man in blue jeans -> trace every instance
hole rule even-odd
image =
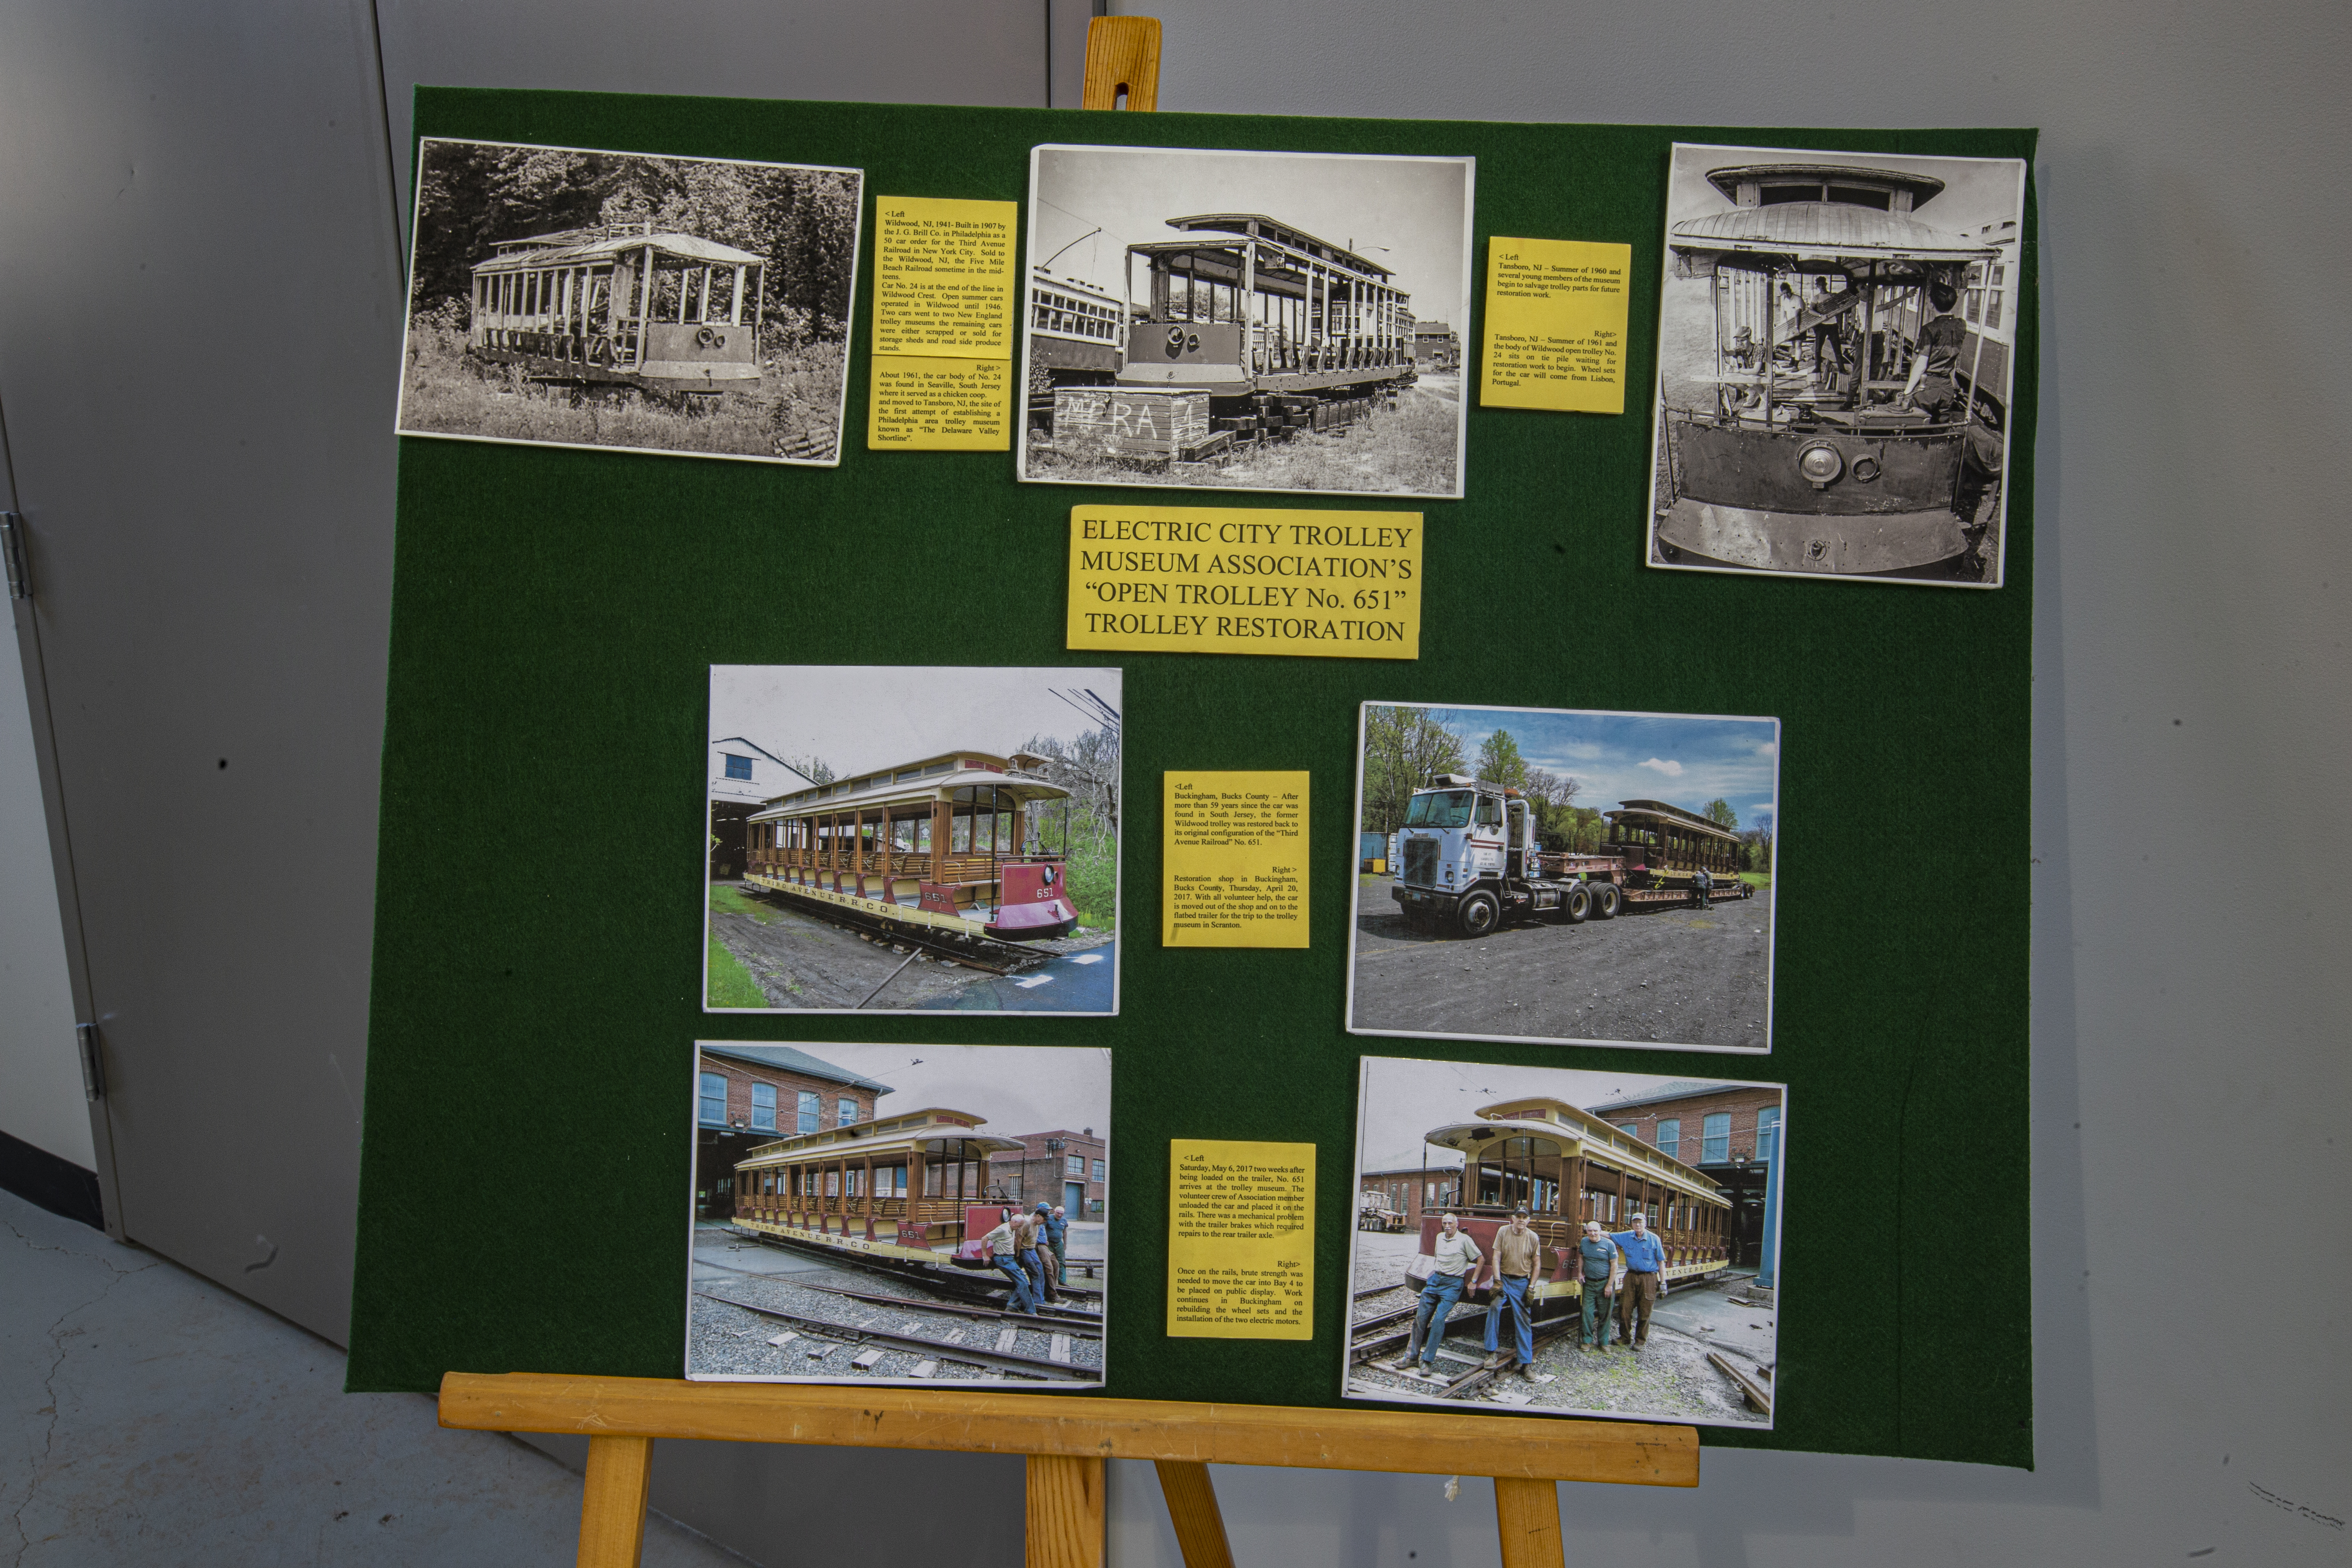
[[[1528,1295],[1542,1258],[1542,1242],[1528,1224],[1528,1209],[1523,1205],[1515,1209],[1507,1225],[1498,1231],[1495,1239],[1496,1293],[1487,1311],[1485,1342],[1490,1365],[1497,1365],[1500,1321],[1507,1312],[1514,1324],[1517,1373],[1528,1382],[1542,1381],[1533,1365],[1534,1350]]]
[[[990,1250],[992,1263],[1012,1282],[1013,1289],[1007,1310],[1034,1314],[1034,1307],[1030,1295],[1027,1278],[1018,1256],[1018,1227],[1009,1210],[1003,1221],[983,1238]]]
[[[1468,1275],[1483,1257],[1475,1241],[1460,1230],[1458,1217],[1449,1212],[1442,1216],[1440,1232],[1434,1246],[1434,1267],[1420,1295],[1414,1321],[1404,1352],[1389,1366],[1399,1372],[1411,1372],[1417,1355],[1421,1364],[1419,1376],[1433,1376],[1437,1349],[1444,1337],[1445,1321],[1465,1289]]]
[[[1644,1215],[1637,1211],[1631,1215],[1632,1230],[1612,1236],[1625,1258],[1627,1272],[1619,1298],[1618,1315],[1619,1337],[1627,1349],[1637,1351],[1646,1346],[1646,1337],[1664,1261],[1664,1248],[1657,1237],[1646,1230]]]

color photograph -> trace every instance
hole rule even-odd
[[[1470,293],[1474,159],[1046,145],[1033,150],[1021,476],[1036,482],[1164,486],[1454,499],[1462,494],[1465,423],[1461,343]]]
[[[1360,708],[1354,898],[1347,1027],[1360,1034],[1759,1052],[1770,1049],[1780,732],[1778,719],[1370,701]]]
[[[419,145],[407,323],[397,420],[400,434],[830,466],[838,461],[859,237],[862,174],[856,170],[425,138]]]
[[[1647,559],[1654,567],[1998,587],[2003,577],[2012,353],[2020,300],[2025,164],[2021,161],[1675,144],[1671,156]]]
[[[901,1009],[1099,1016],[1117,1014],[1122,732],[1120,670],[1100,668],[711,666],[707,755],[704,1006],[709,1012],[844,1012]]]
[[[1035,1389],[1100,1386],[1105,1366],[1110,1057],[1103,1048],[701,1041],[697,1049],[686,1377],[703,1381],[992,1384]]]
[[[1351,1316],[1342,1387],[1348,1400],[1416,1405],[1508,1406],[1520,1414],[1624,1417],[1682,1424],[1770,1428],[1775,1406],[1785,1086],[1763,1083],[1364,1057],[1360,1068]]]

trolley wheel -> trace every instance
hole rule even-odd
[[[1591,891],[1584,884],[1573,884],[1564,892],[1559,908],[1562,920],[1570,925],[1584,923],[1592,913]]]
[[[1499,904],[1491,893],[1481,890],[1468,894],[1462,899],[1456,910],[1455,921],[1461,935],[1470,938],[1482,937],[1494,931],[1499,923],[1500,914]]]
[[[1612,882],[1601,882],[1591,885],[1590,891],[1592,903],[1591,917],[1601,920],[1613,919],[1620,913],[1622,906],[1622,890]]]

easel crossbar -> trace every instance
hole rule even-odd
[[[1433,1411],[1341,1410],[901,1388],[691,1383],[681,1380],[450,1373],[442,1380],[439,1423],[450,1428],[758,1442],[1319,1468],[1691,1487],[1699,1481],[1696,1428],[1636,1423],[1460,1415]]]

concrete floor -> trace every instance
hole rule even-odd
[[[329,1564],[495,1564],[499,1568],[572,1564],[576,1550],[581,1481],[546,1456],[502,1435],[439,1430],[428,1397],[343,1394],[341,1351],[173,1264],[0,1193],[0,1392],[6,1434],[0,1447],[0,1568]],[[665,1568],[749,1562],[656,1515],[649,1523],[644,1562]]]

